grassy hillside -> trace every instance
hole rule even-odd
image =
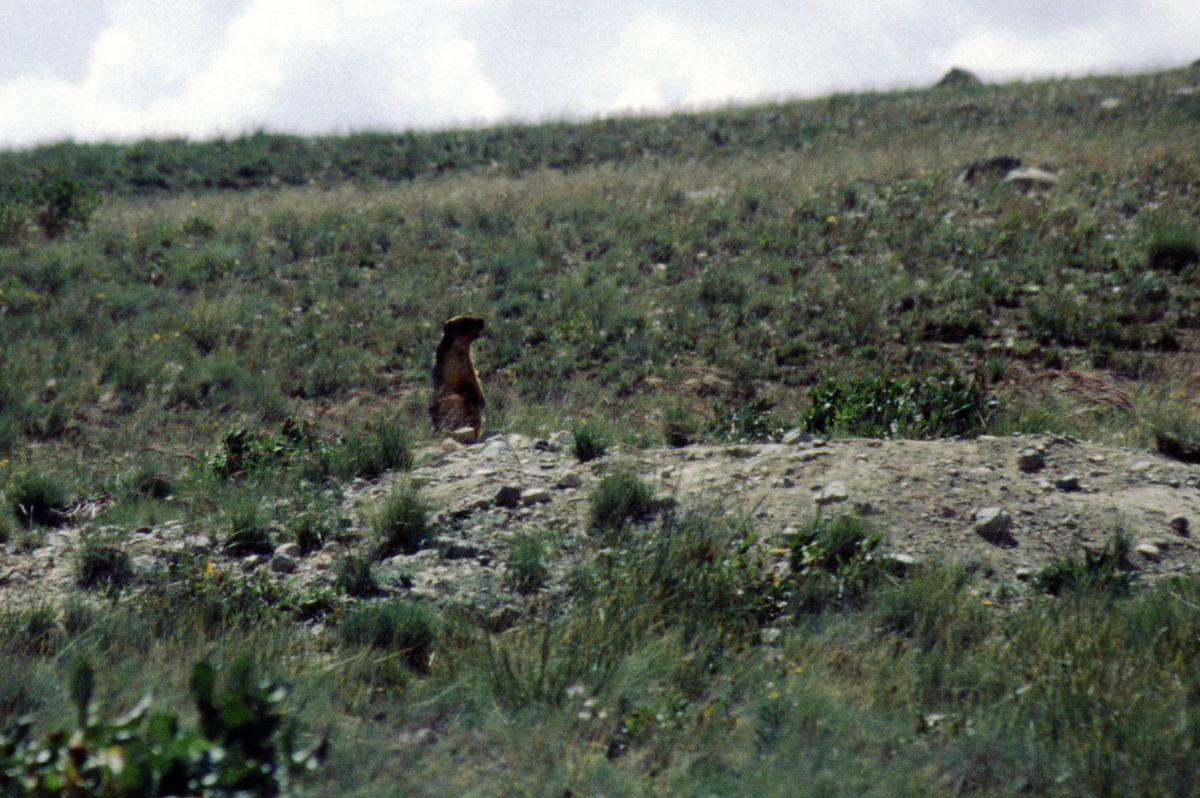
[[[1134,592],[1099,559],[1062,566],[1083,575],[1058,597],[992,595],[968,568],[932,566],[904,579],[861,552],[816,558],[824,594],[796,574],[825,528],[796,539],[797,572],[780,579],[749,553],[753,530],[733,519],[687,512],[593,537],[559,603],[530,599],[528,613],[503,634],[481,619],[403,598],[363,598],[374,561],[406,546],[342,536],[337,506],[349,483],[410,465],[410,442],[432,436],[424,416],[429,360],[445,317],[473,312],[489,322],[476,350],[492,428],[538,434],[558,429],[651,446],[695,440],[763,440],[795,425],[823,434],[922,435],[1055,431],[1148,448],[1156,431],[1200,439],[1200,84],[1196,68],[1151,75],[856,95],[703,114],[449,132],[306,139],[261,134],[231,141],[52,146],[0,155],[0,534],[11,552],[37,550],[73,510],[98,509],[79,531],[80,595],[50,604],[3,608],[0,631],[0,721],[33,711],[40,730],[72,720],[64,684],[79,656],[93,661],[107,702],[127,708],[148,683],[181,714],[191,665],[206,655],[223,667],[248,650],[265,672],[294,682],[297,713],[311,733],[330,727],[337,765],[314,775],[318,794],[486,794],[789,793],[800,783],[821,794],[1117,794],[1185,792],[1196,787],[1197,587],[1191,580]],[[152,580],[128,578],[126,545],[134,530],[175,522],[234,559],[294,539],[308,552],[333,541],[346,550],[335,586],[313,592],[197,557]],[[965,165],[1005,153],[1059,175],[1055,186],[1027,189],[994,177],[958,180]],[[399,491],[370,533],[391,541],[424,513],[418,495]],[[514,568],[554,556],[525,543]]]

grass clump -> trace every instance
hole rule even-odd
[[[547,534],[540,531],[516,533],[511,540],[506,562],[508,582],[520,593],[526,594],[535,592],[544,586],[549,576]]]
[[[66,491],[58,478],[51,475],[33,471],[28,471],[17,474],[10,482],[6,492],[9,505],[17,521],[27,528],[34,526],[54,526],[62,523],[66,520],[65,515],[69,500]]]
[[[338,558],[334,566],[334,585],[348,596],[357,597],[367,597],[376,595],[381,591],[374,572],[373,560],[367,553],[350,551]]]
[[[380,419],[370,424],[365,429],[347,434],[331,445],[321,455],[326,472],[343,480],[358,477],[370,479],[392,470],[408,471],[414,466],[412,442],[404,428],[397,423]]]
[[[363,603],[345,610],[337,617],[337,632],[342,641],[347,644],[398,652],[409,667],[418,672],[426,672],[438,637],[436,617],[428,608],[412,601],[397,599]]]
[[[1147,249],[1147,265],[1148,269],[1178,273],[1195,264],[1200,263],[1200,233],[1183,226],[1172,226],[1161,229],[1154,234]]]
[[[593,421],[584,421],[572,429],[573,443],[572,452],[579,462],[586,462],[600,458],[606,453],[608,446],[608,437],[604,429],[597,423]]]
[[[658,511],[659,505],[650,486],[632,472],[620,471],[605,477],[598,483],[591,496],[590,526],[594,533],[620,533],[628,524],[647,521]]]
[[[119,547],[87,540],[79,551],[76,568],[78,584],[86,590],[101,586],[110,589],[119,589],[132,581],[134,573],[129,554]]]
[[[377,540],[376,551],[379,558],[399,553],[414,553],[432,535],[429,516],[430,508],[416,487],[406,481],[391,491],[373,520],[373,529]]]
[[[258,502],[249,498],[236,500],[228,511],[229,532],[224,542],[225,550],[234,556],[242,557],[254,554],[269,554],[274,550],[271,531],[266,521],[262,516]]]
[[[1082,547],[1082,559],[1060,557],[1049,564],[1036,573],[1035,584],[1043,592],[1056,596],[1068,593],[1093,592],[1114,595],[1124,595],[1131,591],[1138,575],[1127,567],[1127,557],[1132,546],[1129,538],[1119,531],[1099,550]]]
[[[942,374],[897,378],[880,376],[843,381],[830,377],[824,379],[813,389],[811,406],[802,419],[804,427],[813,433],[885,438],[933,438],[975,434],[984,430],[995,415],[996,402],[988,398],[976,384],[955,374]]]

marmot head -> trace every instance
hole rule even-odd
[[[470,316],[456,316],[446,321],[443,326],[443,333],[446,338],[451,340],[463,337],[473,341],[484,328],[485,324],[481,318]]]

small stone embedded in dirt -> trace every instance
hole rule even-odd
[[[298,569],[296,558],[287,554],[281,554],[277,553],[270,559],[270,568],[272,572],[279,573],[293,573]]]
[[[241,565],[244,570],[248,572],[252,571],[259,567],[264,561],[265,558],[260,555],[252,554],[242,558]]]
[[[530,505],[550,502],[552,498],[548,490],[543,489],[530,489],[522,493],[520,499],[523,505]]]
[[[819,488],[816,497],[816,502],[818,506],[825,506],[831,504],[845,501],[849,498],[847,490],[844,483],[840,481],[833,481]]]
[[[1066,492],[1077,492],[1082,490],[1079,476],[1074,474],[1069,474],[1054,480],[1054,485],[1058,490]]]
[[[497,437],[492,439],[485,445],[481,451],[480,456],[486,459],[493,459],[502,456],[511,452],[511,448],[507,442],[501,438]]]
[[[1177,534],[1186,537],[1189,535],[1190,527],[1189,521],[1186,517],[1178,516],[1170,520],[1169,525]]]
[[[1045,457],[1041,452],[1035,449],[1025,449],[1021,453],[1018,459],[1018,466],[1022,472],[1029,473],[1033,473],[1039,471],[1045,467]]]
[[[1138,461],[1130,467],[1130,472],[1136,474],[1143,473],[1151,469],[1152,465],[1149,461]]]
[[[1010,532],[1013,522],[1011,515],[1003,509],[998,507],[985,507],[976,513],[974,519],[974,529],[982,538],[993,544],[1009,546],[1016,544]]]
[[[1158,561],[1162,555],[1162,551],[1160,547],[1154,543],[1149,541],[1141,541],[1136,545],[1134,549],[1136,553],[1153,561]]]
[[[515,507],[521,499],[522,491],[521,487],[511,486],[504,486],[497,491],[493,500],[497,506],[506,507]]]
[[[286,556],[295,558],[301,556],[300,546],[294,542],[286,542],[276,547],[273,553],[276,556]]]
[[[468,426],[456,429],[449,433],[448,437],[456,443],[464,445],[468,445],[476,442],[477,438],[474,428]]]
[[[558,479],[556,483],[556,487],[562,489],[571,489],[580,487],[582,484],[582,480],[578,473],[574,472],[568,472]]]

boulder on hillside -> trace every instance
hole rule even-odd
[[[967,165],[959,175],[959,181],[965,183],[973,183],[984,178],[1004,178],[1012,171],[1020,168],[1022,163],[1019,158],[1009,155],[1001,155],[973,162]]]
[[[982,85],[982,81],[975,75],[969,71],[958,67],[952,67],[935,85],[936,88],[954,87],[973,86]]]

